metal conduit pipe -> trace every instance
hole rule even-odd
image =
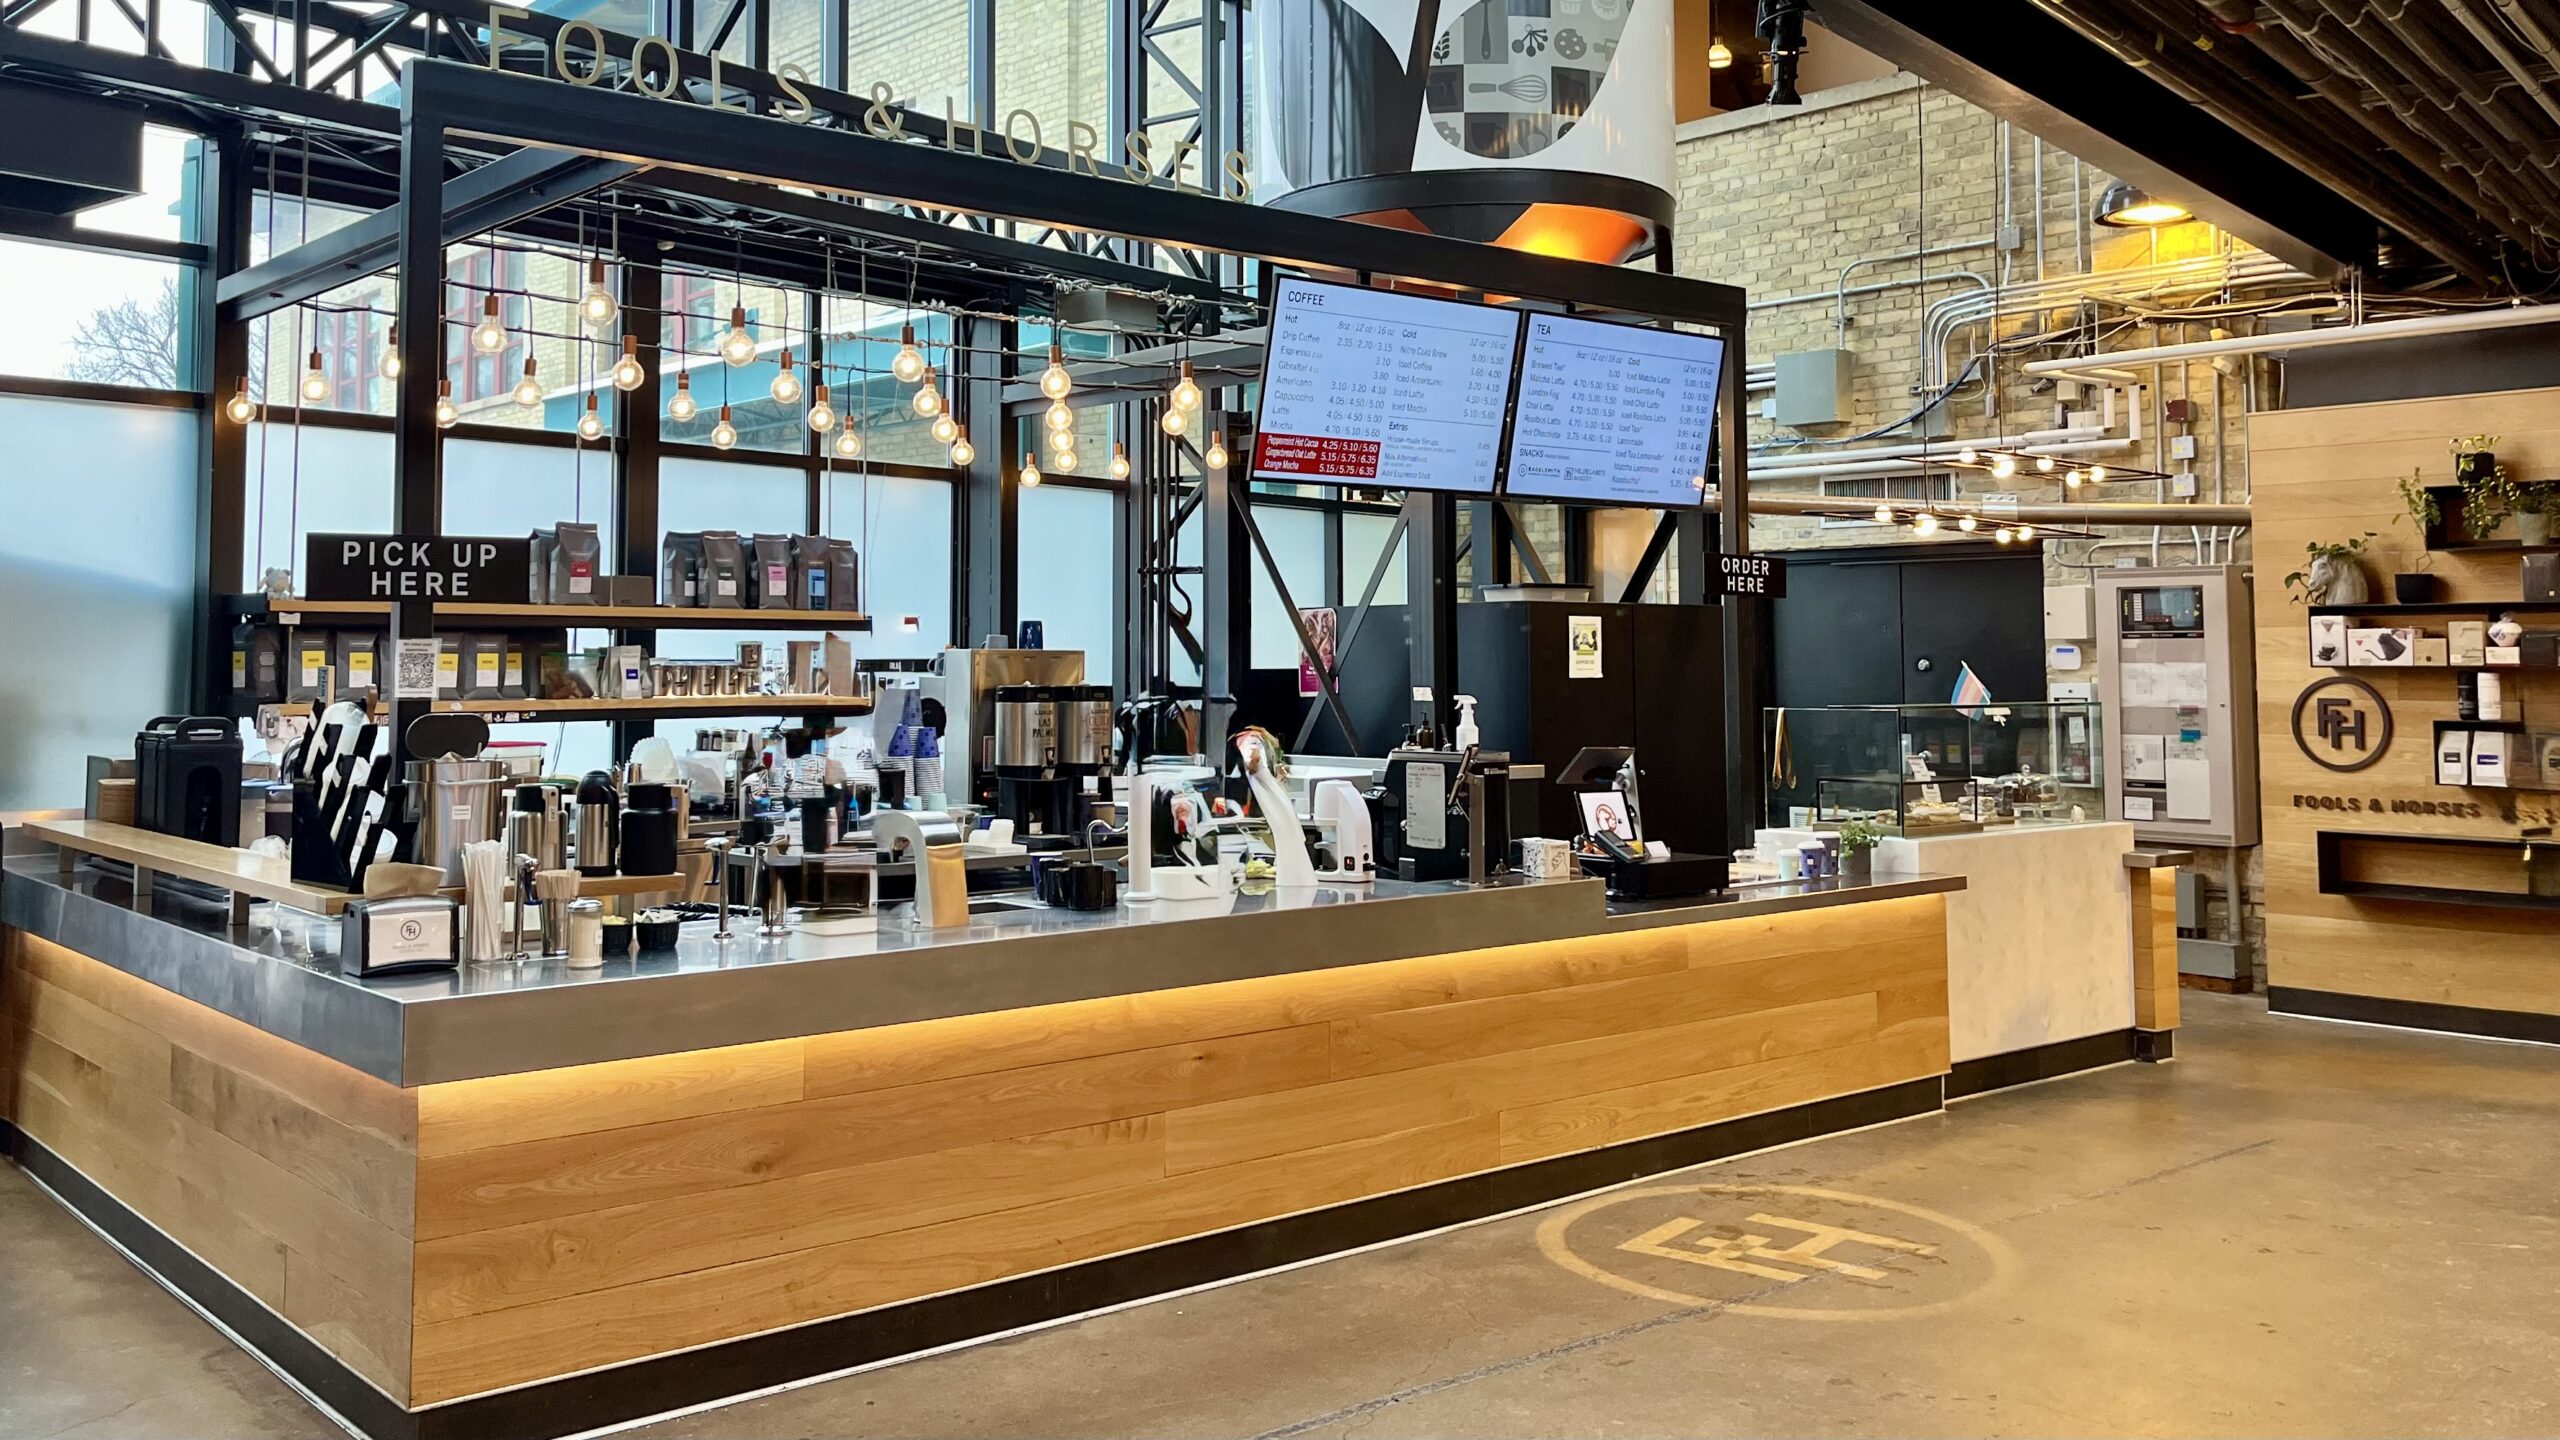
[[[1926,457],[1916,456],[1816,463],[1783,470],[1768,470],[1753,466],[1750,473],[1755,484],[1775,484],[1786,481],[1858,478],[1944,471],[1954,463],[1952,449]],[[2118,454],[2133,449],[2137,442],[2131,438],[2116,437],[2032,447],[2027,453],[2064,459],[2087,455]],[[2049,476],[2052,472],[2035,472]]]
[[[2416,164],[2417,158],[2431,153],[2429,143],[2388,108],[2378,109],[2366,105],[2362,88],[2339,72],[2288,28],[2256,22],[2257,0],[2204,0],[2207,9],[2225,28],[2245,38],[2343,114],[2357,123],[2390,151]],[[2470,172],[2457,168],[2440,174],[2447,188],[2475,213],[2497,225],[2505,238],[2529,249],[2535,242],[2530,224],[2519,219],[2508,206],[2493,203]],[[2458,226],[2461,218],[2440,205],[2429,207],[2449,225]]]
[[[2531,67],[2508,42],[2507,34],[2471,0],[2443,0],[2449,13],[2515,81],[2546,117],[2560,122],[2560,98],[2542,83]]]
[[[2104,353],[2093,356],[2032,361],[2021,367],[2026,374],[2120,383],[2136,378],[2127,367],[2324,348],[2360,343],[2526,327],[2560,322],[2560,304],[2507,306],[2270,335],[2247,336]]]
[[[2499,13],[2546,63],[2560,68],[2560,16],[2547,15],[2543,6],[2518,0],[2491,0]]]
[[[1970,514],[1995,525],[2015,521],[2083,527],[2099,526],[2206,525],[2248,527],[2252,522],[2249,506],[2205,503],[2161,504],[2142,502],[2021,502],[2013,511],[2005,505],[1995,513],[1972,499],[1917,505],[1896,501],[1896,509],[1925,508],[1950,519]],[[1825,498],[1753,494],[1748,499],[1748,509],[1755,514],[1799,516],[1835,515],[1846,509],[1856,510],[1865,502],[1844,497]]]
[[[2283,160],[2349,198],[2441,260],[2463,278],[2484,289],[2499,288],[2473,240],[2429,220],[2397,195],[2378,191],[2355,175],[2356,164],[2327,155],[2321,146],[2292,132],[2275,104],[2238,88],[2237,78],[2207,69],[2200,72],[2213,78],[2198,81],[2199,64],[2172,46],[2155,51],[2128,42],[2121,34],[2094,20],[2084,7],[2047,6],[2048,11],[2139,68]]]
[[[1948,297],[1932,305],[1924,316],[1924,352],[1931,366],[1922,383],[1934,391],[1955,368],[1950,351],[1956,331],[1968,326],[2056,307],[2063,302],[2116,302],[2153,297],[2166,290],[2214,290],[2288,283],[2316,284],[2311,278],[2272,256],[2254,255],[2240,259],[2212,255],[2088,275],[2059,277],[2042,285],[2020,286],[1991,297],[1971,294]]]
[[[2107,439],[2104,427],[2086,426],[2033,430],[1998,436],[1930,441],[1926,448],[1933,453],[1950,453],[1965,446],[1981,450],[2029,449],[2086,440]],[[1801,466],[1846,460],[1903,458],[1918,452],[1923,446],[1908,441],[1869,446],[1755,457],[1749,462],[1752,475],[1779,473]]]

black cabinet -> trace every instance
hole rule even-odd
[[[2042,558],[2036,551],[1953,545],[1788,553],[1788,597],[1771,605],[1772,703],[1797,708],[1836,705],[1947,704],[1963,666],[1969,664],[1997,702],[2030,702],[2046,698]]]

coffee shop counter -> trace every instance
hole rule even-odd
[[[1710,901],[1612,912],[1596,881],[1326,889],[1086,913],[1000,908],[955,931],[916,932],[894,906],[875,935],[710,940],[577,973],[551,961],[357,982],[335,973],[333,928],[263,903],[234,931],[225,904],[163,884],[137,902],[121,878],[21,856],[0,883],[0,1114],[24,1168],[359,1430],[372,1435],[562,1435],[1510,1210],[1740,1151],[1939,1108],[1947,1069],[1947,901],[1964,882],[1928,874],[1768,887]]]

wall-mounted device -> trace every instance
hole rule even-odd
[[[2098,574],[2098,673],[2104,733],[2115,750],[2107,767],[2107,815],[2133,823],[2138,840],[2243,847],[2259,841],[2252,605],[2246,571],[2234,566],[2102,571]]]

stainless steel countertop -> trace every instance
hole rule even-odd
[[[465,965],[459,971],[352,981],[336,972],[336,924],[260,903],[247,930],[231,931],[225,905],[162,880],[139,911],[124,878],[84,865],[66,885],[49,855],[11,859],[0,885],[0,919],[383,1080],[410,1086],[1507,945],[1703,922],[1958,890],[1961,877],[1893,876],[1862,884],[1832,880],[1755,887],[1736,894],[1612,907],[1597,879],[1509,883],[1474,891],[1456,882],[1339,887],[1073,913],[1035,907],[974,916],[965,929],[916,930],[904,903],[889,906],[875,935],[759,939],[746,933],[715,942],[707,922],[687,925],[678,950],[610,960],[599,970],[570,971],[562,961]]]

